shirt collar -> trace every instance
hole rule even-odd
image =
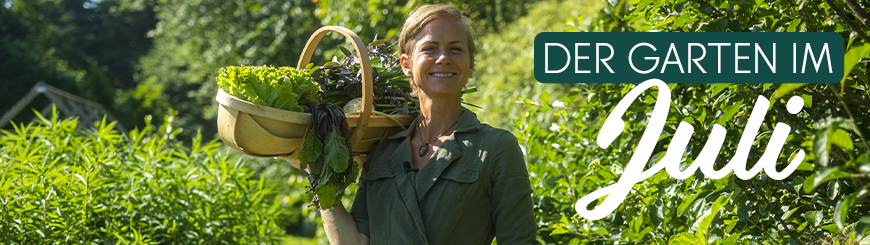
[[[463,112],[455,128],[454,133],[466,133],[478,131],[480,126],[480,122],[477,118],[476,114],[464,107],[462,107]],[[390,139],[400,139],[405,138],[411,135],[415,132],[417,123],[418,117],[411,124],[407,129],[387,137]]]

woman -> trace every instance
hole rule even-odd
[[[475,114],[461,106],[461,91],[472,74],[474,55],[473,30],[468,19],[455,8],[442,4],[423,6],[413,10],[404,25],[399,40],[402,68],[410,80],[414,91],[420,102],[420,115],[408,130],[390,136],[367,157],[359,182],[359,188],[350,213],[340,204],[331,210],[320,210],[329,242],[338,244],[490,244],[495,236],[499,244],[535,244],[536,226],[532,209],[531,190],[528,174],[517,140],[511,133],[480,123]]]

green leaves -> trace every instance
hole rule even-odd
[[[837,203],[833,213],[833,218],[834,222],[840,230],[843,230],[845,225],[847,215],[850,209],[854,203],[856,199],[856,193],[852,194],[848,195]]]
[[[723,206],[727,203],[730,198],[730,194],[726,194],[728,195],[723,195],[718,197],[716,201],[713,204],[710,210],[710,214],[703,218],[698,228],[698,231],[705,236],[708,234],[708,230],[711,222],[718,214],[722,209]]]
[[[870,45],[863,45],[856,47],[849,47],[849,49],[846,53],[844,57],[844,74],[842,79],[840,83],[842,87],[853,69],[858,63],[862,58],[866,58],[870,53]]]
[[[819,210],[815,211],[809,211],[804,214],[804,215],[806,219],[813,227],[817,227],[823,222],[825,213],[826,212]]]
[[[298,159],[303,163],[318,162],[322,156],[323,142],[318,135],[315,130],[311,130],[305,135],[305,139],[303,144],[299,151]],[[309,165],[311,173],[318,173],[322,172],[322,165]]]
[[[335,173],[339,173],[344,172],[347,168],[348,164],[350,161],[350,151],[347,146],[345,138],[339,134],[338,130],[332,130],[327,136],[325,140],[325,148],[323,148],[325,157],[325,165],[331,167]]]
[[[339,186],[341,185],[338,180],[333,177],[334,175],[324,176],[320,183],[315,190],[315,194],[317,194],[317,199],[321,209],[330,209],[335,206],[341,201],[340,197],[343,190],[339,191]]]
[[[800,24],[801,23],[801,19],[796,19],[792,21],[788,24],[787,32],[795,32],[797,28]]]
[[[499,57],[481,65],[483,72],[490,66],[498,67],[478,85],[485,94],[497,96],[497,103],[523,98],[523,111],[491,104],[520,117],[514,121],[515,133],[528,154],[538,224],[550,225],[538,230],[544,243],[565,244],[574,239],[590,243],[603,240],[623,244],[733,244],[746,242],[800,244],[812,243],[820,238],[862,236],[870,226],[870,217],[864,219],[870,206],[870,199],[857,193],[866,193],[870,179],[870,163],[867,156],[867,124],[870,120],[870,78],[866,64],[867,51],[859,50],[860,39],[856,38],[847,54],[843,82],[839,84],[819,84],[812,81],[788,81],[778,84],[679,84],[671,88],[673,102],[662,137],[655,147],[654,153],[663,151],[680,121],[694,125],[695,131],[680,164],[685,167],[697,159],[709,134],[712,122],[723,126],[727,133],[722,149],[718,149],[714,169],[724,168],[733,157],[752,107],[750,102],[759,96],[770,98],[771,105],[746,160],[748,169],[758,161],[777,122],[792,127],[781,153],[776,158],[777,169],[783,169],[801,149],[806,155],[798,170],[784,180],[772,180],[764,171],[757,177],[745,180],[732,176],[713,181],[698,172],[690,179],[653,178],[637,183],[613,215],[601,220],[572,222],[579,227],[610,229],[610,235],[595,235],[581,229],[551,236],[548,229],[565,213],[581,197],[616,182],[599,176],[598,171],[609,171],[618,177],[627,171],[624,164],[630,160],[644,129],[651,106],[643,103],[634,103],[622,119],[627,122],[619,137],[606,149],[599,148],[593,140],[603,120],[632,84],[512,85],[529,79],[504,56],[522,57],[522,52],[508,49],[511,45],[494,46],[486,55]],[[804,31],[836,32],[845,37],[858,30],[852,30],[825,4],[778,1],[680,1],[633,0],[620,2],[616,7],[604,6],[598,15],[586,14],[585,19],[593,18],[588,28],[576,21],[579,31],[634,31],[679,32],[720,31],[786,32]],[[572,108],[549,107],[534,99],[545,92],[549,100],[559,100],[571,92],[580,92],[582,99],[564,104]],[[786,103],[794,95],[804,99],[803,109],[795,115],[787,111]],[[494,42],[518,39],[511,36],[501,35]],[[561,30],[565,24],[551,24],[550,30]],[[641,97],[646,104],[651,102],[646,94]],[[500,112],[488,121],[499,121]],[[641,234],[649,226],[652,231]],[[840,8],[843,1],[834,1]]]
[[[339,204],[344,191],[351,183],[355,182],[359,172],[358,166],[354,162],[351,157],[352,152],[344,134],[348,131],[344,115],[336,105],[328,103],[323,103],[318,107],[312,108],[313,119],[310,129],[306,134],[305,141],[299,152],[299,161],[308,167],[310,188],[317,195],[312,203],[321,209],[330,209]]]
[[[808,177],[806,179],[803,185],[804,191],[808,193],[812,192],[815,188],[824,183],[828,181],[847,177],[852,176],[848,173],[842,172],[836,167],[830,167],[821,170],[821,171],[814,173]]]
[[[738,103],[728,106],[724,111],[723,115],[719,118],[716,121],[716,123],[721,125],[730,120],[739,110],[743,103],[739,102]]]
[[[830,160],[828,150],[830,147],[830,142],[828,139],[830,134],[832,130],[827,130],[831,128],[827,128],[824,130],[817,131],[815,135],[815,140],[813,144],[813,153],[816,157],[816,161],[815,163],[823,167],[827,167]]]
[[[690,195],[684,199],[684,200],[679,206],[677,210],[677,215],[681,216],[689,205],[694,202],[694,200],[698,197],[699,193],[695,193],[695,194]]]
[[[218,86],[231,95],[261,105],[285,110],[303,112],[303,105],[320,98],[318,91],[321,87],[312,80],[311,76],[301,70],[289,67],[253,66],[229,66],[221,69],[219,74],[216,78]]]
[[[856,226],[855,231],[859,240],[864,236],[861,235],[865,232],[864,231],[870,228],[870,216],[860,217],[858,224]]]
[[[786,83],[779,85],[779,86],[773,96],[771,97],[770,101],[775,101],[778,99],[783,97],[791,92],[796,89],[803,87],[806,84],[794,83]]]
[[[276,207],[272,183],[268,184],[261,178],[251,177],[254,173],[242,165],[242,161],[222,154],[217,141],[202,142],[199,135],[187,146],[173,137],[179,133],[167,124],[173,122],[171,117],[164,118],[165,125],[132,130],[125,137],[112,129],[112,123],[101,122],[96,126],[85,130],[77,128],[75,119],[60,120],[56,113],[50,119],[40,120],[36,123],[16,128],[17,135],[0,135],[0,202],[4,212],[0,212],[0,240],[12,244],[55,244],[104,242],[108,243],[169,244],[267,243],[278,242],[277,235],[283,234],[283,229],[276,224],[285,211]]]
[[[830,133],[830,137],[829,135],[828,138],[829,142],[842,148],[845,150],[849,151],[853,150],[853,144],[852,139],[848,133],[844,130],[842,129],[838,129]]]

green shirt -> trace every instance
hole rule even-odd
[[[371,244],[490,244],[495,236],[499,244],[538,244],[536,237],[536,224],[532,206],[530,180],[523,156],[515,137],[507,131],[481,124],[474,113],[464,108],[464,112],[454,131],[436,151],[415,177],[413,172],[405,171],[405,162],[412,163],[409,135],[413,135],[414,127],[390,136],[367,157],[359,183],[359,187],[350,213],[354,219],[360,232],[368,236]]]

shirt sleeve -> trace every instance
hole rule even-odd
[[[510,244],[540,244],[536,239],[536,224],[531,197],[532,191],[528,171],[525,164],[523,155],[515,136],[508,132],[503,132],[497,139],[492,160],[492,171],[490,177],[492,189],[491,207],[493,212],[497,243],[501,245]]]
[[[368,237],[370,237],[369,217],[368,213],[366,191],[366,187],[368,183],[361,177],[369,171],[364,167],[358,181],[358,187],[355,198],[352,205],[351,209],[349,213],[353,218],[356,224],[358,231]],[[370,163],[371,157],[368,157],[363,165],[364,166],[368,166]]]

